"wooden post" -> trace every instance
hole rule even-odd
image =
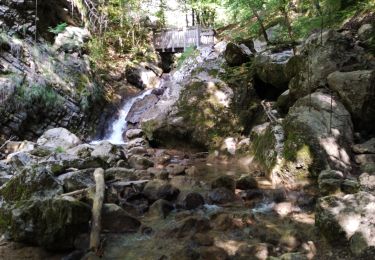
[[[176,31],[172,30],[171,33],[171,40],[172,48],[172,52],[175,52],[175,43],[174,39],[175,33],[174,32]]]
[[[187,36],[186,33],[187,31],[185,26],[183,29],[183,37],[184,43],[183,48],[184,46],[184,50],[185,52],[187,47],[186,36]]]
[[[196,39],[197,37],[196,42],[197,48],[199,48],[201,44],[200,45],[201,41],[200,36],[201,38],[200,33],[200,27],[201,26],[197,25],[197,29],[195,30],[197,30],[196,35]]]
[[[92,209],[92,218],[90,240],[90,248],[94,253],[98,253],[98,251],[100,248],[100,243],[101,221],[101,216],[102,208],[104,200],[105,188],[104,174],[104,170],[100,168],[97,168],[94,172],[94,176],[96,184],[96,191]]]

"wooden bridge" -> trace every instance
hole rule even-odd
[[[214,44],[215,40],[215,33],[213,29],[205,28],[198,26],[195,27],[191,27],[180,29],[167,29],[154,33],[154,46],[157,51],[166,52],[180,52],[184,50],[189,47],[197,47]]]

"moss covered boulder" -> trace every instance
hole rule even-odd
[[[2,204],[0,208],[0,228],[1,232],[5,232],[13,241],[20,242],[43,247],[52,250],[63,250],[72,249],[74,240],[79,233],[88,231],[91,214],[91,210],[89,206],[72,198],[59,198],[39,199],[35,199],[19,201],[14,204]]]

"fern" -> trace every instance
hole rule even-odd
[[[66,28],[67,27],[67,23],[63,22],[65,23],[62,23],[58,24],[55,28],[49,27],[48,31],[56,35],[58,35],[58,34],[63,32]]]

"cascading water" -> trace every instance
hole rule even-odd
[[[151,94],[152,90],[147,90],[143,92],[134,97],[127,101],[119,111],[119,115],[117,119],[112,123],[111,127],[111,131],[103,140],[107,140],[113,144],[124,144],[123,134],[126,130],[127,124],[126,118],[129,112],[133,105],[137,100],[142,99],[148,95]]]

